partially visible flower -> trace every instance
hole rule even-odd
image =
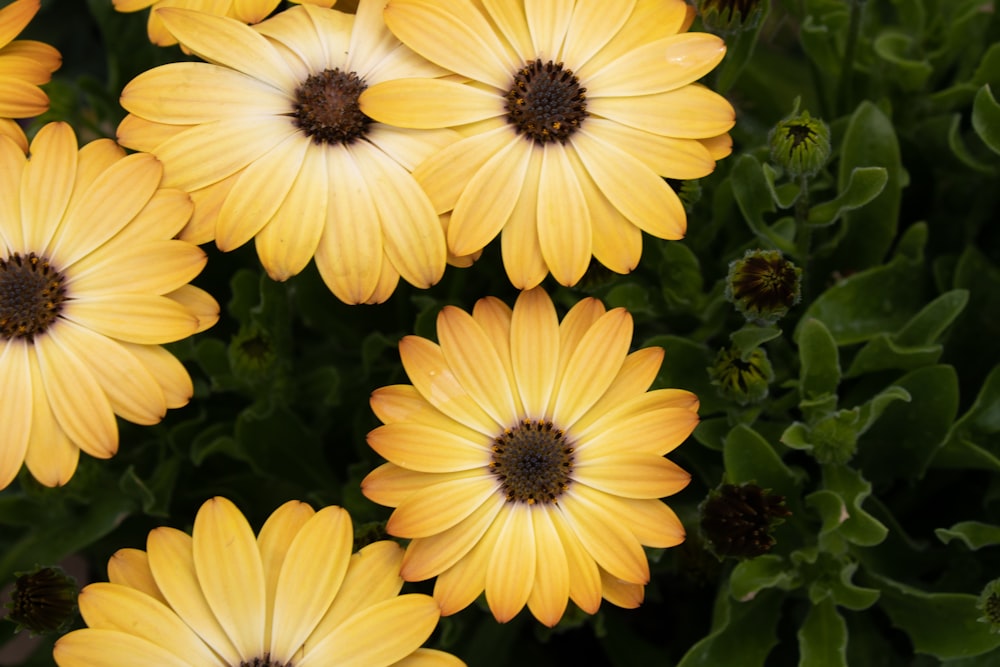
[[[980,622],[989,624],[991,633],[1000,633],[1000,579],[994,579],[987,584],[982,591],[977,601],[976,607],[984,614],[976,620]]]
[[[749,482],[741,485],[724,484],[711,492],[700,508],[700,528],[709,546],[718,557],[732,557],[742,559],[752,558],[769,552],[775,543],[772,530],[791,514],[785,505],[785,498]]]
[[[161,667],[328,667],[335,665],[461,667],[464,663],[448,653],[419,648],[436,627],[441,612],[432,598],[421,594],[398,595],[403,582],[398,573],[403,551],[396,543],[380,540],[351,555],[353,537],[350,517],[343,508],[330,506],[317,512],[303,502],[286,502],[271,515],[256,537],[245,517],[230,501],[219,497],[206,501],[196,516],[192,535],[162,526],[148,535],[146,551],[122,548],[108,562],[109,583],[88,584],[79,595],[80,612],[88,626],[58,639],[52,653],[59,667],[101,667],[115,665],[154,665]]]
[[[789,260],[785,259],[780,251],[753,249],[746,251],[743,257],[732,261],[729,266],[724,295],[748,321],[763,324],[771,324],[786,315],[789,309],[798,303],[801,297],[801,269]]]
[[[157,13],[161,8],[181,8],[194,10],[220,16],[228,16],[247,24],[259,23],[269,16],[282,0],[113,0],[113,6],[118,12],[128,13],[150,8],[147,31],[150,42],[159,46],[171,46],[178,43],[177,39],[171,34]],[[317,5],[330,9],[338,0],[289,0],[290,2]]]
[[[561,620],[570,598],[586,613],[596,614],[602,599],[629,609],[641,603],[650,571],[643,546],[662,548],[681,544],[685,532],[675,513],[659,499],[686,487],[690,475],[664,457],[686,439],[697,424],[698,398],[677,388],[647,391],[661,365],[663,349],[647,348],[629,354],[633,319],[622,307],[607,312],[597,299],[583,299],[560,322],[553,303],[540,287],[521,294],[512,310],[496,298],[479,299],[471,315],[455,307],[443,308],[436,321],[439,344],[411,335],[399,342],[402,363],[413,385],[394,385],[374,391],[371,406],[383,424],[368,435],[369,445],[388,460],[362,481],[363,494],[378,503],[395,508],[386,527],[390,534],[411,539],[402,564],[402,577],[413,582],[437,576],[434,592],[445,616],[465,608],[485,590],[486,601],[498,622],[508,622],[526,606],[547,627]]]
[[[405,45],[458,75],[459,80],[404,79],[373,85],[360,96],[361,109],[375,120],[411,128],[461,128],[465,138],[422,162],[414,172],[439,213],[451,212],[447,233],[449,250],[459,257],[478,252],[499,235],[505,270],[516,288],[538,286],[549,272],[563,285],[575,285],[584,274],[592,257],[619,274],[634,270],[641,256],[643,231],[664,240],[684,237],[687,217],[680,199],[662,178],[695,179],[713,172],[717,160],[730,154],[734,110],[727,100],[695,82],[719,64],[726,50],[720,37],[703,33],[686,33],[694,18],[694,9],[681,0],[616,0],[612,2],[506,2],[390,0],[385,10],[386,23]]]
[[[16,0],[0,10],[0,103],[0,136],[6,136],[15,141],[24,152],[28,150],[28,142],[23,130],[13,119],[31,118],[46,112],[50,106],[48,96],[39,86],[50,81],[52,73],[61,66],[61,56],[56,49],[39,41],[14,39],[28,24],[39,10],[41,0]]]
[[[720,395],[741,405],[756,403],[766,398],[769,392],[769,384],[774,378],[773,369],[764,349],[756,348],[744,359],[739,350],[735,348],[723,348],[718,353],[712,366],[707,369],[712,383],[718,388]]]
[[[830,135],[829,127],[820,119],[811,117],[808,111],[802,111],[779,122],[770,132],[769,137],[771,160],[782,167],[793,179],[801,176],[812,177],[828,162],[831,152]]]
[[[164,162],[165,183],[189,191],[196,204],[194,217],[180,237],[198,244],[213,240],[225,252],[255,239],[258,254],[271,279],[285,280],[301,271],[313,257],[327,286],[346,303],[381,302],[390,296],[401,277],[417,287],[429,287],[442,277],[447,257],[443,226],[429,199],[409,172],[417,163],[457,138],[451,130],[423,131],[404,130],[374,122],[358,108],[358,95],[369,85],[398,77],[439,75],[442,71],[400,44],[388,31],[382,20],[382,0],[362,0],[356,16],[307,4],[289,9],[251,28],[233,19],[178,9],[161,9],[157,13],[182,43],[208,62],[171,63],[143,73],[126,86],[120,102],[130,113],[117,130],[122,145],[153,153]]]
[[[186,405],[192,393],[192,382],[182,364],[160,345],[183,339],[216,323],[219,306],[206,292],[188,284],[202,270],[207,258],[200,248],[173,238],[191,216],[192,204],[185,192],[161,187],[162,165],[149,154],[128,155],[110,139],[97,140],[79,149],[72,129],[66,123],[51,123],[40,129],[30,145],[30,158],[11,140],[0,136],[0,420],[5,432],[0,443],[0,489],[8,485],[24,463],[38,481],[48,486],[65,485],[76,469],[80,449],[97,458],[110,458],[119,447],[116,415],[138,424],[157,424],[169,409]]]
[[[698,0],[698,9],[705,27],[713,31],[728,32],[753,29],[757,26],[763,13],[763,9],[760,0]]]
[[[64,629],[75,617],[77,591],[76,580],[58,567],[40,567],[32,571],[18,574],[12,590],[7,619],[19,625],[15,631],[26,629],[33,634],[53,633]]]

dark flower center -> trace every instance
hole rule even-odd
[[[355,72],[343,72],[338,68],[311,75],[296,91],[293,118],[296,125],[317,144],[332,143],[350,144],[363,136],[372,120],[361,111],[358,101],[360,95],[368,86]]]
[[[489,466],[491,471],[499,480],[506,498],[509,502],[542,503],[557,503],[560,495],[566,491],[571,481],[574,460],[572,444],[567,441],[562,430],[555,428],[551,422],[527,419],[512,429],[507,429],[495,439]]]
[[[735,299],[748,299],[757,311],[769,311],[779,308],[787,309],[796,303],[798,299],[799,276],[795,266],[778,255],[771,256],[755,255],[746,258],[740,271],[732,278],[732,294]]]
[[[583,120],[587,117],[585,90],[571,70],[564,68],[562,63],[548,62],[544,64],[539,58],[523,66],[514,76],[505,106],[509,123],[513,124],[518,132],[539,143],[558,141],[563,144],[580,127]]]
[[[38,634],[56,632],[63,628],[72,621],[76,611],[77,590],[74,579],[57,567],[45,567],[30,573],[20,575],[16,581],[11,596],[9,619],[32,632]]]
[[[0,259],[0,334],[6,339],[23,338],[32,343],[35,335],[43,333],[56,319],[66,298],[64,276],[51,266],[48,259],[31,253],[23,257],[17,252],[5,259]]]
[[[239,667],[291,667],[291,663],[279,663],[271,660],[269,655],[266,655],[262,658],[255,658],[249,661],[245,661],[240,663]]]

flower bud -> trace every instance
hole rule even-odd
[[[769,552],[775,543],[772,533],[773,529],[792,513],[785,507],[785,498],[749,482],[742,485],[724,484],[712,491],[700,507],[700,529],[711,549],[719,558],[730,557],[741,559],[749,559]]]
[[[734,32],[751,30],[757,26],[763,13],[763,9],[759,0],[699,0],[698,9],[705,27],[710,30],[718,32]]]
[[[741,405],[759,402],[768,395],[768,386],[774,377],[773,370],[765,351],[761,348],[754,349],[747,359],[743,359],[736,348],[721,349],[712,367],[708,369],[712,384],[717,386],[721,395]]]
[[[812,118],[807,111],[803,111],[779,122],[770,132],[769,141],[772,161],[783,168],[793,179],[801,176],[812,177],[827,163],[831,153],[830,132],[828,127],[822,120]]]
[[[983,614],[977,621],[989,624],[991,633],[1000,633],[1000,579],[994,579],[986,585],[980,595],[976,606]]]
[[[787,314],[788,310],[799,302],[801,295],[801,269],[784,257],[779,250],[747,250],[743,257],[730,263],[724,295],[748,321],[764,325],[772,324]]]
[[[58,632],[68,626],[75,616],[78,591],[75,580],[58,567],[42,567],[30,572],[18,574],[7,608],[10,610],[7,618],[18,625],[16,632],[26,628],[31,634],[41,634]]]

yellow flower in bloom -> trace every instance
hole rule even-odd
[[[220,308],[210,295],[188,284],[207,262],[204,252],[194,245],[173,238],[191,216],[192,202],[183,191],[161,188],[162,166],[152,155],[128,155],[110,139],[97,140],[79,149],[72,129],[64,123],[51,123],[40,129],[30,145],[30,158],[9,138],[0,136],[0,422],[5,427],[0,446],[0,489],[8,485],[24,463],[37,480],[48,486],[64,485],[75,472],[80,450],[99,458],[109,458],[118,450],[116,415],[141,425],[160,422],[167,409],[186,405],[192,393],[192,383],[183,365],[160,345],[179,340],[215,324]]]
[[[549,627],[558,623],[570,598],[585,612],[596,613],[602,597],[623,608],[639,605],[650,574],[643,546],[670,547],[684,541],[684,529],[673,511],[659,499],[681,490],[690,476],[666,458],[696,427],[698,399],[689,392],[671,389],[647,391],[658,371],[664,352],[658,347],[628,353],[632,334],[632,317],[621,308],[608,311],[594,298],[579,302],[560,323],[547,293],[538,288],[522,293],[512,310],[494,297],[479,300],[471,315],[455,307],[445,307],[436,321],[439,344],[411,335],[400,342],[402,363],[413,385],[394,385],[374,391],[370,404],[383,424],[368,435],[369,445],[389,461],[368,475],[361,485],[365,495],[380,504],[395,508],[386,527],[390,534],[411,539],[402,566],[402,576],[411,582],[437,576],[434,593],[446,615],[462,610],[482,592],[497,621],[506,622],[527,605],[534,616]]]
[[[693,19],[693,9],[682,0],[549,1],[503,0],[390,0],[384,13],[388,26],[404,45],[469,81],[406,79],[373,85],[361,95],[361,110],[378,121],[411,128],[461,127],[466,138],[420,164],[414,173],[440,213],[452,211],[446,234],[450,252],[462,256],[476,252],[500,234],[504,266],[516,288],[537,286],[549,271],[562,284],[573,285],[584,275],[592,256],[614,272],[627,273],[636,267],[641,254],[641,230],[663,239],[680,239],[686,232],[686,215],[680,200],[662,178],[693,179],[707,175],[732,146],[727,133],[734,123],[734,112],[728,101],[695,82],[722,60],[726,48],[718,36],[685,32]]]
[[[50,82],[52,72],[61,66],[61,56],[56,49],[46,44],[30,40],[13,40],[32,19],[40,8],[40,0],[16,0],[0,10],[0,135],[13,139],[25,152],[28,147],[27,139],[21,127],[11,119],[35,117],[49,109],[49,98],[38,86]]]
[[[433,76],[442,71],[409,50],[389,33],[382,19],[382,0],[364,0],[354,15],[307,5],[289,9],[251,28],[232,19],[176,9],[157,12],[180,42],[209,63],[172,63],[141,74],[124,89],[121,103],[130,113],[118,128],[119,141],[129,147],[154,153],[164,162],[166,184],[188,190],[195,202],[195,216],[181,237],[199,244],[214,239],[223,251],[231,250],[254,238],[262,264],[273,279],[284,280],[301,271],[313,256],[326,285],[344,302],[383,302],[393,291],[400,277],[421,288],[439,281],[447,261],[443,227],[428,198],[409,172],[415,164],[455,139],[452,130],[412,131],[373,122],[358,109],[357,96],[370,84],[402,76]]]
[[[195,10],[221,16],[229,16],[244,23],[257,23],[268,17],[280,3],[281,0],[113,0],[114,9],[124,13],[136,12],[147,8],[151,8],[147,25],[147,30],[150,41],[159,46],[170,46],[178,43],[176,38],[171,34],[157,14],[158,9],[171,7]],[[337,0],[290,0],[291,2],[311,4],[329,8],[335,4]]]
[[[65,635],[54,645],[55,662],[61,667],[120,667],[140,665],[163,667],[335,667],[342,664],[369,667],[461,667],[464,663],[450,654],[419,648],[436,627],[441,612],[431,596],[417,594],[398,595],[403,582],[398,573],[403,550],[392,541],[374,542],[351,556],[353,535],[350,515],[340,507],[327,507],[317,512],[303,502],[289,501],[272,514],[256,537],[243,514],[227,499],[218,497],[206,502],[196,515],[192,535],[164,526],[149,533],[146,551],[124,548],[111,557],[108,568],[110,583],[92,583],[79,594],[79,610],[88,627]]]

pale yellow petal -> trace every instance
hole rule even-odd
[[[620,57],[633,51],[643,45],[686,30],[686,26],[695,13],[694,8],[683,0],[637,0],[633,9],[627,20],[608,42],[583,65],[578,67],[576,75],[585,80],[591,72],[597,71]]]
[[[533,54],[544,62],[559,60],[559,56],[573,12],[574,0],[524,0],[524,9],[532,40]]]
[[[80,456],[80,448],[70,440],[58,423],[49,405],[41,375],[37,365],[31,364],[33,396],[31,433],[23,463],[38,482],[49,487],[63,486],[68,483],[76,471]]]
[[[603,597],[616,606],[628,609],[633,609],[640,606],[644,598],[644,586],[639,584],[627,582],[617,578],[602,569],[601,574],[602,591]]]
[[[630,531],[642,545],[654,548],[669,548],[681,544],[685,538],[685,529],[674,511],[661,500],[653,498],[638,499],[606,494],[582,485],[576,485],[573,493],[583,494],[596,499]]]
[[[610,143],[637,158],[658,175],[667,178],[684,180],[701,178],[711,173],[715,167],[715,159],[702,142],[694,139],[679,139],[644,131],[601,118],[592,118],[587,121],[588,129]]]
[[[598,70],[591,72],[581,83],[588,89],[588,100],[602,97],[633,96],[654,94],[676,89],[696,81],[715,68],[725,55],[726,49],[723,40],[714,34],[697,32],[674,35],[646,44],[633,50]]]
[[[190,535],[169,527],[161,527],[150,531],[147,540],[147,551],[150,569],[156,584],[171,607],[208,645],[230,665],[239,664],[241,657],[207,602],[195,568],[192,539]],[[219,564],[219,569],[227,569],[229,565]]]
[[[0,10],[0,47],[6,46],[27,26],[38,11],[41,5],[41,0],[15,0]]]
[[[157,15],[181,44],[204,60],[232,68],[269,84],[278,90],[293,91],[299,82],[275,49],[264,37],[238,20],[184,9],[165,8],[157,11]]]
[[[265,19],[276,7],[280,2],[280,0],[232,0],[230,15],[245,23],[257,23]]]
[[[58,326],[49,329],[44,336],[37,338],[30,351],[40,368],[49,404],[61,428],[74,443],[90,455],[99,458],[110,458],[118,449],[118,432],[114,414],[108,398],[90,370],[60,338]]]
[[[452,0],[392,0],[385,9],[384,18],[391,31],[406,45],[429,60],[449,70],[502,90],[509,85],[511,72],[522,63],[513,62],[485,17],[470,4]]]
[[[281,115],[291,113],[294,101],[291,95],[247,74],[210,63],[185,62],[168,64],[145,71],[128,83],[121,94],[121,105],[127,111],[150,121],[175,125],[190,125],[241,116]]]
[[[629,498],[660,498],[674,494],[687,486],[691,478],[690,474],[671,461],[653,454],[638,452],[623,452],[601,457],[590,457],[582,458],[574,465],[573,474],[574,480],[608,494]]]
[[[0,127],[0,245],[0,249],[6,257],[15,252],[23,252],[25,246],[21,222],[20,203],[22,175],[27,158],[21,147],[4,135]],[[23,149],[27,150],[26,140]]]
[[[265,586],[261,558],[252,529],[243,514],[228,499],[217,497],[203,503],[194,521],[192,541],[194,567],[205,599],[216,617],[244,661],[249,661],[264,654],[263,640],[265,624]]]
[[[504,522],[503,511],[487,527],[473,547],[453,565],[436,577],[433,594],[440,606],[442,615],[446,616],[456,613],[471,604],[483,592],[486,581],[486,572],[495,549]],[[500,500],[499,510],[508,510],[509,504]],[[404,560],[404,578],[407,578],[406,565]]]
[[[518,390],[525,407],[525,416],[531,419],[543,419],[555,384],[559,351],[558,318],[553,303],[544,290],[537,288],[520,293],[514,309],[511,325],[510,352]]]
[[[140,151],[153,152],[168,140],[192,127],[191,125],[175,125],[153,122],[129,113],[119,124],[116,130],[117,141],[123,146]]]
[[[423,648],[419,648],[408,656],[392,664],[392,667],[466,667],[466,664],[462,660],[451,654],[439,650]]]
[[[614,430],[613,424],[644,413],[667,408],[678,408],[686,410],[693,414],[696,419],[700,403],[696,395],[686,390],[668,388],[645,392],[655,378],[662,359],[662,353],[648,352],[647,368],[642,369],[630,367],[630,358],[646,350],[641,350],[628,357],[618,376],[606,393],[574,426],[572,430],[579,437],[586,437],[588,433],[607,429]],[[679,412],[674,414],[681,416]],[[646,348],[652,350],[657,348]]]
[[[329,30],[319,30],[311,15],[300,7],[276,13],[267,20],[252,27],[259,33],[269,38],[280,53],[298,80],[304,81],[312,74],[322,72],[324,69],[342,65],[345,58],[353,17],[339,12],[323,12],[322,15],[330,15],[327,21]],[[339,54],[332,59],[328,53],[328,46],[339,50]]]
[[[596,53],[600,51],[615,34],[619,31],[635,8],[635,0],[618,0],[610,3],[592,2],[577,2],[573,10],[571,22],[567,29],[560,56],[560,60],[570,68],[576,70],[589,60]]]
[[[577,174],[564,146],[549,142],[544,148],[538,195],[538,236],[541,252],[552,275],[562,285],[573,286],[581,279],[589,266],[592,250],[592,238],[591,215]]]
[[[487,337],[492,343],[494,349],[503,366],[509,386],[514,388],[518,387],[513,366],[511,347],[511,333],[512,311],[508,305],[494,297],[484,297],[475,302],[472,313],[473,318],[482,328]],[[525,414],[524,403],[520,391],[514,391],[513,396],[516,410],[518,414]]]
[[[290,661],[326,613],[339,590],[350,561],[353,541],[353,531],[350,517],[344,508],[330,506],[322,509],[309,519],[292,541],[279,577],[271,629],[270,657],[281,664]]]
[[[172,409],[182,407],[187,404],[193,394],[193,383],[185,367],[174,355],[164,348],[157,345],[145,345],[124,342],[120,344],[130,351],[149,371],[159,384],[166,400],[167,408]]]
[[[404,128],[423,129],[435,129],[456,126],[504,115],[504,98],[497,93],[449,80],[412,78],[408,79],[396,79],[373,85],[364,91],[359,98],[359,104],[362,112],[379,122]]]
[[[416,490],[401,501],[387,523],[386,530],[391,534],[411,539],[429,537],[449,529],[464,520],[492,496],[498,493],[498,481],[487,473],[474,476],[462,477],[428,485]]]
[[[0,349],[0,396],[4,396],[0,403],[0,423],[4,424],[4,439],[0,449],[0,489],[6,488],[14,479],[20,470],[28,450],[30,435],[36,426],[33,419],[33,400],[40,393],[32,389],[33,381],[27,343],[17,339],[2,342]],[[47,409],[43,409],[38,416],[43,421],[49,414]],[[51,428],[49,424],[43,423],[37,426],[46,430]]]
[[[166,605],[168,604],[162,593],[157,586],[150,567],[147,553],[139,549],[125,548],[115,552],[108,561],[108,578],[111,583],[131,588],[155,599]]]
[[[399,342],[399,352],[404,369],[413,385],[426,400],[443,413],[459,424],[479,432],[489,439],[496,436],[498,425],[477,403],[462,384],[451,368],[439,346],[429,340],[415,336],[406,336]]]
[[[284,200],[264,228],[256,234],[255,243],[258,255],[263,266],[273,280],[283,281],[301,272],[313,257],[326,223],[329,192],[329,180],[337,176],[328,173],[324,147],[301,139],[307,145],[300,168]],[[235,188],[228,199],[232,199],[239,194]]]
[[[601,568],[626,581],[633,583],[647,583],[649,579],[649,569],[645,553],[635,536],[604,507],[581,494],[574,494],[572,486],[570,492],[561,496],[559,506],[568,524],[579,538],[583,546]]]
[[[265,584],[265,597],[266,603],[265,618],[270,620],[265,626],[264,645],[271,647],[275,604],[279,577],[293,540],[302,528],[316,512],[305,502],[293,500],[283,504],[268,517],[257,536],[257,545],[261,555],[261,561]]]
[[[574,424],[573,432],[579,434],[586,433],[589,426],[596,419],[620,405],[637,397],[644,395],[658,374],[664,354],[663,349],[658,347],[650,347],[641,349],[629,354],[609,387],[597,402]]]
[[[385,253],[403,279],[420,288],[430,287],[441,279],[446,263],[446,249],[444,233],[430,200],[409,173],[384,153],[368,143],[363,142],[347,147],[370,188],[375,206],[378,211],[382,230],[382,242]]]
[[[113,630],[84,628],[70,633],[60,638],[53,648],[53,656],[57,665],[61,667],[130,667],[137,665],[155,665],[159,667],[190,667],[191,663],[158,645],[129,633]]]
[[[371,606],[348,618],[317,643],[296,662],[296,667],[325,667],[332,664],[341,667],[387,667],[415,651],[432,633],[438,622],[441,612],[433,598],[419,594],[407,594],[387,600]]]
[[[541,174],[542,150],[536,148],[531,151],[523,187],[509,218],[501,233],[501,251],[505,270],[513,286],[519,289],[531,289],[540,284],[548,274],[549,268],[542,254],[539,238],[538,209],[538,196],[541,185]]]
[[[554,627],[561,619],[566,609],[570,594],[571,578],[570,571],[562,541],[553,524],[550,511],[544,506],[535,506],[532,510],[536,558],[535,575],[533,586],[527,604],[532,614],[547,627]]]
[[[24,246],[42,254],[47,249],[57,227],[61,221],[71,194],[76,173],[78,150],[76,137],[71,127],[65,122],[48,123],[35,135],[30,147],[30,159],[25,166],[21,182],[21,217]]]
[[[700,139],[699,142],[707,149],[714,160],[720,160],[728,156],[732,153],[733,144],[732,137],[727,133],[718,136],[705,139]]]
[[[30,118],[41,114],[49,109],[49,97],[36,85],[18,78],[0,75],[0,115],[17,118]]]
[[[535,50],[532,45],[531,36],[523,7],[518,3],[512,3],[505,0],[482,0],[482,4],[492,20],[496,24],[506,40],[512,47],[515,54],[526,57]]]
[[[167,606],[158,600],[130,587],[109,583],[94,583],[85,587],[80,593],[78,600],[80,613],[89,628],[120,632],[143,639],[178,657],[201,665],[225,667],[225,663],[210,649],[192,629]]]
[[[448,431],[413,423],[395,423],[380,426],[369,433],[367,439],[369,445],[384,458],[407,469],[423,472],[453,472],[487,466],[489,461],[489,440],[476,440]]]
[[[456,131],[446,128],[415,132],[408,129],[379,123],[372,123],[367,129],[366,140],[377,147],[408,171],[412,172],[417,166],[429,157],[456,142],[461,136]]]
[[[549,518],[563,548],[569,574],[569,596],[577,606],[587,613],[592,614],[596,613],[601,603],[601,584],[599,568],[594,559],[587,551],[574,531],[561,512],[550,512]]]
[[[663,93],[634,97],[607,97],[587,98],[588,110],[592,115],[609,119],[633,127],[657,134],[679,138],[703,139],[717,136],[729,131],[735,123],[735,112],[732,106],[725,98],[703,86],[694,84]]]
[[[656,237],[671,240],[682,239],[686,231],[686,214],[680,199],[665,181],[637,158],[591,133],[580,131],[572,139],[573,146],[597,186],[613,205],[634,224],[644,231]]]
[[[173,239],[139,242],[122,247],[120,252],[109,253],[104,249],[83,258],[74,265],[67,281],[67,288],[77,293],[95,294],[127,291],[160,294],[168,293],[189,282],[199,274],[207,261],[206,253],[198,247],[182,241]]]
[[[473,176],[481,170],[491,157],[517,137],[508,126],[504,125],[488,131],[464,138],[433,154],[415,168],[412,174],[427,193],[437,213],[441,214],[453,209]]]
[[[513,503],[508,505],[508,511],[501,514],[498,521],[502,521],[494,550],[487,567],[485,583],[486,601],[496,620],[502,623],[510,621],[526,604],[535,582],[536,554],[535,531],[533,527],[533,510],[527,503]]]
[[[0,118],[0,136],[9,139],[19,148],[22,155],[27,153],[29,146],[28,141],[23,129],[16,121],[6,118]],[[18,171],[18,178],[20,175],[20,168]],[[19,221],[19,217],[13,219]]]
[[[431,484],[458,478],[467,478],[471,476],[478,476],[482,474],[478,469],[448,473],[427,473],[409,470],[392,463],[386,463],[377,467],[362,480],[361,487],[362,493],[372,501],[385,506],[396,507],[412,493]]]
[[[132,294],[120,293],[109,295],[83,295],[64,303],[62,317],[107,336],[124,341],[145,344],[162,344],[186,338],[197,331],[198,319],[181,305],[165,296],[146,294]]]
[[[419,393],[412,385],[397,384],[380,387],[372,392],[370,399],[370,405],[377,418],[383,423],[391,423],[409,420],[412,416],[430,411],[437,411]]]
[[[384,2],[359,2],[355,16],[353,30],[349,33],[350,40],[346,50],[347,54],[346,67],[350,70],[365,76],[399,46],[399,40],[388,30],[383,17]],[[333,13],[311,10],[313,15],[328,15]]]
[[[207,292],[198,287],[188,284],[180,287],[164,296],[183,307],[186,312],[194,316],[197,322],[194,333],[199,333],[208,329],[218,321],[220,312],[219,306],[215,299]]]
[[[632,451],[662,456],[679,446],[690,434],[698,423],[698,415],[685,408],[668,407],[629,414],[608,413],[604,418],[595,421],[584,434],[576,434],[573,429],[569,429],[569,436],[577,443],[576,452],[579,457],[598,457]]]

